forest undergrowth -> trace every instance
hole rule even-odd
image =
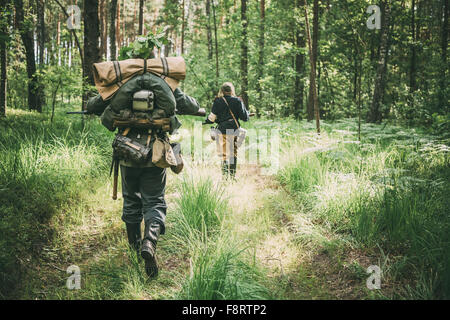
[[[109,173],[112,135],[94,119],[79,120],[57,113],[52,124],[47,115],[9,109],[8,118],[0,120],[4,131],[0,138],[0,296],[4,299],[314,299],[435,299],[450,297],[450,277],[449,143],[419,129],[388,125],[362,124],[361,142],[358,138],[356,119],[323,122],[320,137],[314,131],[314,124],[305,121],[256,119],[245,126],[249,129],[278,130],[281,140],[279,154],[260,154],[258,163],[245,163],[244,159],[254,147],[248,143],[242,148],[236,182],[227,182],[222,180],[217,155],[207,153],[212,143],[208,139],[207,128],[203,128],[204,157],[189,159],[187,149],[196,142],[182,135],[178,137],[184,148],[186,164],[181,175],[168,174],[167,193],[167,232],[158,243],[158,260],[161,270],[157,279],[148,281],[139,257],[127,245],[125,227],[121,219],[122,199],[111,201],[112,183]],[[369,290],[366,285],[368,266],[378,265],[382,271],[381,290]],[[65,283],[70,275],[65,271],[72,265],[79,266],[81,273],[81,290],[68,290]],[[195,117],[182,117],[184,133],[198,130]],[[266,169],[275,158],[279,159],[279,171],[268,173]]]

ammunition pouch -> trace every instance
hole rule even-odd
[[[150,154],[151,148],[141,144],[140,143],[129,138],[121,134],[117,134],[112,144],[114,152],[114,157],[121,160],[130,161],[137,164],[144,164],[148,161]]]

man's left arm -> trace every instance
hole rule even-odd
[[[200,107],[196,99],[185,94],[181,89],[177,88],[174,92],[174,94],[176,101],[176,113],[180,115],[196,115],[199,111]]]

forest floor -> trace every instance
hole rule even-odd
[[[369,297],[365,284],[365,276],[361,277],[348,267],[356,262],[363,266],[370,266],[371,258],[355,250],[336,253],[323,247],[323,240],[329,241],[333,236],[313,223],[308,215],[295,205],[289,194],[274,177],[260,175],[261,167],[253,165],[241,165],[238,172],[238,179],[226,189],[231,191],[228,197],[236,224],[231,228],[241,234],[240,238],[246,242],[246,247],[253,249],[257,264],[264,270],[265,283],[277,299],[363,299]],[[169,207],[167,233],[160,238],[158,245],[158,258],[160,273],[156,280],[147,280],[143,266],[143,262],[127,247],[125,227],[120,218],[122,199],[120,195],[117,201],[110,200],[111,189],[108,183],[92,193],[86,194],[86,206],[82,209],[75,207],[67,209],[66,215],[80,214],[76,219],[80,219],[73,230],[67,230],[67,240],[43,248],[44,255],[39,268],[39,277],[33,284],[32,294],[27,298],[38,299],[121,299],[173,299],[181,289],[181,285],[190,272],[190,262],[187,254],[181,255],[172,244],[174,242],[170,216],[174,214],[175,200],[177,196],[176,188],[170,187],[166,199]],[[74,263],[81,269],[81,290],[68,290],[65,286],[68,276],[66,268]],[[296,226],[292,221],[295,217],[296,221],[301,221],[303,232],[313,233],[317,240],[306,247],[295,244]],[[214,175],[215,183],[223,183],[220,176]],[[175,177],[168,178],[169,185]],[[218,165],[213,171],[221,171]]]
[[[157,250],[160,274],[151,281],[145,274],[142,260],[128,247],[125,226],[121,219],[122,199],[111,201],[112,179],[108,176],[111,135],[95,121],[88,121],[83,128],[78,121],[57,116],[54,125],[45,116],[15,110],[3,121],[6,130],[0,139],[0,145],[9,146],[1,152],[0,208],[4,217],[0,225],[0,261],[4,266],[0,279],[13,289],[0,292],[2,296],[24,299],[392,299],[445,297],[449,264],[447,259],[449,221],[448,208],[449,149],[443,141],[412,129],[363,124],[364,142],[357,142],[354,119],[329,124],[324,122],[321,136],[314,133],[313,125],[307,122],[258,120],[248,124],[248,128],[279,129],[282,138],[278,172],[269,173],[265,170],[274,157],[266,154],[258,164],[242,163],[246,154],[241,155],[236,182],[222,180],[217,155],[209,157],[211,161],[187,162],[180,176],[168,171],[166,198],[168,205],[166,232],[158,241]],[[377,265],[383,270],[380,290],[368,290],[366,283],[368,278],[367,267]],[[69,275],[66,269],[73,264],[80,269],[81,289],[69,290],[66,285]],[[195,133],[194,118],[183,118],[184,129]],[[204,128],[203,144],[209,145],[207,128]]]

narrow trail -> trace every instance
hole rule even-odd
[[[160,267],[160,274],[156,280],[146,280],[143,264],[128,248],[125,229],[121,219],[122,199],[115,201],[110,200],[111,184],[102,185],[95,193],[88,193],[78,208],[66,208],[71,214],[63,224],[69,229],[62,230],[60,238],[52,248],[45,248],[40,267],[38,280],[30,284],[32,299],[174,299],[190,270],[189,257],[187,250],[178,250],[171,230],[172,218],[175,213],[175,200],[178,194],[174,175],[169,175],[166,199],[168,203],[167,232],[158,243],[158,260]],[[354,281],[336,268],[335,257],[323,249],[323,242],[329,241],[332,236],[313,223],[306,213],[302,211],[274,177],[261,175],[261,168],[255,165],[243,165],[238,168],[238,180],[226,188],[226,197],[232,210],[233,222],[228,228],[254,253],[257,265],[261,266],[266,278],[262,280],[277,299],[340,299],[361,298],[363,294],[354,285],[361,286],[361,282]],[[80,268],[83,287],[79,290],[68,290],[65,286],[68,276],[66,268],[74,264]],[[215,183],[220,183],[220,173],[213,176]]]

